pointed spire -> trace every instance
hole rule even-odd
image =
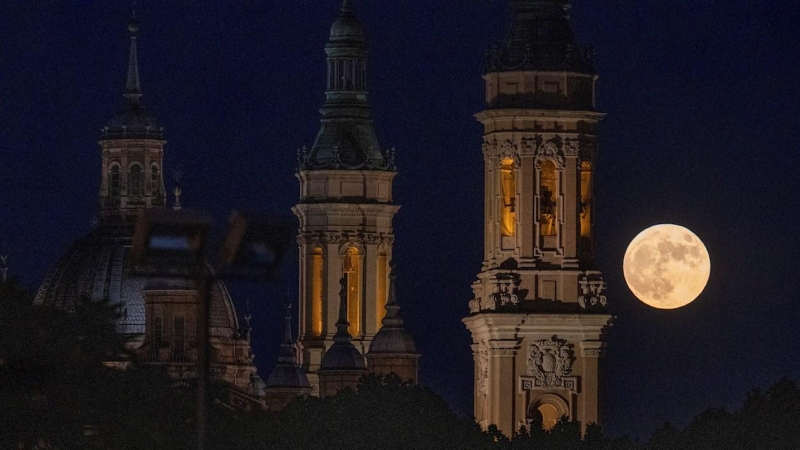
[[[291,309],[291,304],[287,291],[287,295],[285,301],[284,328],[284,336],[279,355],[279,363],[288,364],[297,364],[297,357],[295,347],[292,339],[291,318],[292,320]]]
[[[352,342],[352,337],[349,333],[348,329],[350,325],[347,319],[346,313],[347,309],[347,279],[343,276],[340,280],[340,300],[339,317],[336,323],[337,331],[334,337],[334,343],[349,344]]]
[[[403,328],[403,321],[399,313],[400,307],[396,302],[395,283],[395,263],[390,261],[389,285],[389,289],[387,302],[385,306],[386,314],[382,320],[383,327],[392,328]]]
[[[352,4],[351,0],[343,0],[341,11],[344,13],[348,13],[352,12]]]
[[[7,282],[7,274],[8,266],[7,262],[8,256],[7,254],[3,254],[1,255],[0,256],[0,272],[2,273],[1,278],[2,282],[5,283]]]
[[[142,94],[139,77],[137,49],[136,41],[139,24],[135,17],[135,9],[134,9],[132,18],[128,25],[131,41],[130,48],[128,69],[125,93],[124,95],[130,105],[138,105]]]

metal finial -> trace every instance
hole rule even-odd
[[[341,9],[342,12],[348,12],[352,11],[352,5],[351,0],[343,0],[342,6]]]
[[[182,193],[181,181],[183,177],[182,169],[175,169],[173,172],[175,184],[173,190],[173,194],[175,198],[173,205],[173,210],[178,211],[182,209],[182,206],[180,202],[180,197]]]
[[[4,254],[0,255],[0,272],[2,272],[2,282],[5,283],[7,282],[7,273],[8,267],[7,262],[8,256],[7,254]]]

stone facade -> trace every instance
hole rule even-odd
[[[530,421],[541,420],[547,426],[563,415],[586,424],[600,421],[598,405],[598,358],[604,345],[603,334],[612,317],[605,313],[606,299],[602,274],[593,267],[593,201],[592,190],[597,123],[604,115],[594,110],[596,76],[589,61],[577,49],[566,16],[566,1],[518,1],[512,2],[513,21],[503,52],[494,52],[485,79],[487,109],[475,116],[484,126],[485,217],[484,258],[481,272],[473,286],[474,297],[469,303],[470,316],[463,320],[472,335],[475,366],[475,417],[484,428],[493,423],[508,436]],[[534,32],[545,22],[550,36]]]

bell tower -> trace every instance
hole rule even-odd
[[[100,141],[102,160],[102,174],[100,190],[98,195],[102,217],[107,220],[124,218],[134,215],[140,209],[155,207],[164,208],[166,194],[163,181],[163,157],[165,141],[163,137],[163,128],[158,127],[156,119],[147,113],[141,102],[142,93],[139,77],[137,50],[137,36],[139,25],[134,13],[134,17],[128,26],[131,41],[126,85],[122,112],[116,115],[102,130],[102,135]]]
[[[599,422],[598,383],[605,331],[613,318],[605,312],[604,280],[593,264],[593,177],[597,125],[603,114],[595,110],[595,83],[597,78],[590,53],[577,45],[568,21],[569,0],[511,0],[512,22],[506,38],[488,53],[487,69],[484,76],[487,108],[475,116],[484,126],[483,150],[485,179],[485,199],[484,262],[473,287],[474,297],[469,303],[470,315],[463,320],[472,336],[474,364],[474,416],[484,428],[494,423],[507,436],[533,422],[550,428],[562,415],[586,425]]]
[[[312,148],[299,151],[297,177],[300,182],[300,201],[292,210],[301,222],[298,240],[300,255],[300,277],[299,339],[300,361],[316,394],[319,387],[318,370],[325,352],[333,346],[340,300],[339,296],[340,278],[346,277],[346,320],[353,345],[363,357],[378,330],[385,313],[388,289],[388,269],[392,256],[393,233],[392,219],[400,207],[392,202],[392,183],[396,174],[393,151],[381,151],[372,123],[371,107],[367,100],[367,49],[364,28],[357,18],[349,0],[343,0],[340,14],[331,27],[329,40],[325,48],[327,56],[327,80],[326,99],[320,111],[322,115],[320,129]]]

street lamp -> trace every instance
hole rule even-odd
[[[295,232],[289,220],[251,217],[238,212],[232,214],[221,252],[219,273],[212,271],[207,262],[207,248],[213,221],[207,213],[183,209],[179,210],[141,210],[138,216],[132,240],[132,254],[141,274],[154,276],[167,275],[194,278],[199,295],[197,321],[197,339],[199,346],[197,365],[197,449],[204,450],[205,443],[207,388],[209,368],[209,332],[210,290],[211,284],[222,278],[259,279],[275,281],[281,264]],[[187,268],[191,270],[190,274],[185,273]]]

